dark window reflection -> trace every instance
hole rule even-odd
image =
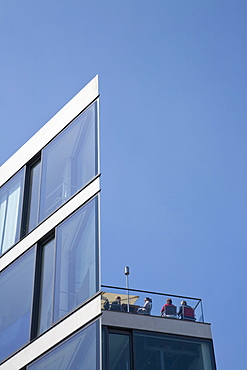
[[[211,348],[211,343],[204,341],[200,341],[181,338],[174,338],[163,335],[143,333],[137,333],[134,335],[135,363],[135,368],[138,369],[162,370],[160,369],[175,370],[210,370],[215,369],[213,360],[213,356]]]
[[[27,228],[26,232],[30,232],[32,230],[37,226],[38,222],[38,210],[39,202],[40,180],[40,171],[41,165],[39,160],[39,162],[32,166],[30,170],[30,177],[29,194],[29,198],[27,214]]]
[[[109,333],[109,370],[129,370],[131,369],[130,348],[130,336],[127,334]]]

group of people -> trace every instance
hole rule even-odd
[[[191,310],[191,319],[194,320],[194,310],[190,307],[192,306],[187,305],[187,302],[183,300],[180,307],[179,306],[179,310],[177,313],[177,308],[172,303],[172,299],[168,298],[165,305],[161,308],[161,316],[164,317],[177,317],[181,319],[184,319],[185,313],[184,315],[185,309],[189,309],[189,313]],[[108,299],[107,298],[104,304],[104,309],[108,310],[110,307],[110,310],[119,311],[125,311],[121,303],[121,298],[120,296],[116,296],[114,301],[113,301],[110,306]],[[152,308],[152,299],[148,297],[147,296],[144,300],[144,305],[141,307],[137,309],[136,313],[140,314],[149,315],[150,315]]]
[[[104,309],[106,310],[110,310],[108,309],[115,311],[122,311],[121,297],[120,296],[116,296],[115,299],[116,300],[112,302],[110,306],[110,304],[108,299],[105,300],[104,305]]]
[[[161,308],[161,316],[164,317],[175,317],[178,315],[179,318],[183,319],[184,317],[184,307],[188,308],[192,310],[191,306],[187,305],[187,302],[183,300],[180,307],[178,312],[176,312],[176,308],[177,307],[172,304],[172,299],[168,298],[165,305]],[[139,308],[137,312],[139,314],[150,314],[152,307],[152,300],[148,297],[146,297],[144,301],[145,302],[143,306],[144,307]]]
[[[116,296],[114,301],[110,304],[108,299],[105,300],[104,304],[104,308],[105,310],[120,311],[126,311],[127,306],[126,304],[122,305],[120,296]],[[138,308],[136,312],[139,314],[150,314],[152,307],[152,299],[148,297],[146,297],[144,301],[144,305],[142,307]]]

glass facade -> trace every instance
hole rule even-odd
[[[19,240],[20,236],[20,232],[22,209],[23,190],[24,178],[24,170],[22,169],[10,180],[0,189],[0,250],[1,254],[10,248],[13,244]]]
[[[32,230],[41,222],[50,215],[94,178],[99,173],[98,156],[98,128],[97,126],[98,118],[97,108],[98,102],[96,101],[84,111],[73,121],[41,151],[40,156],[41,159],[32,164],[23,169],[3,186],[0,190],[0,253],[1,255],[20,239],[20,228],[22,231],[22,237]],[[24,180],[25,182],[25,193],[24,190]],[[23,200],[23,192],[25,196]]]
[[[98,198],[95,197],[57,227],[54,231],[54,237],[42,244],[38,244],[3,271],[0,276],[0,295],[2,304],[0,306],[0,362],[31,339],[44,332],[51,327],[53,323],[57,321],[99,291],[99,261],[98,208]]]
[[[170,370],[216,370],[212,344],[211,340],[196,339],[187,337],[175,336],[150,332],[137,331],[133,330],[128,333],[119,331],[109,330],[105,327],[103,336],[104,340],[103,345],[104,358],[103,367],[104,370],[135,370],[144,369],[161,370],[165,369]]]
[[[108,336],[109,344],[109,369],[114,370],[130,370],[131,368],[131,354],[130,335],[126,334],[113,333],[109,333],[109,338]]]
[[[157,370],[161,369],[188,370],[208,370],[215,369],[211,360],[212,356],[210,343],[203,341],[169,336],[162,334],[157,334],[136,332],[134,336],[135,360],[136,369],[144,369],[148,365],[150,369]]]
[[[55,233],[55,237],[42,246],[42,264],[40,281],[41,283],[39,303],[39,316],[38,335],[46,330],[55,322],[64,316],[97,292],[99,288],[98,265],[99,267],[98,256],[99,241],[98,230],[98,198],[95,198],[56,228]]]
[[[1,168],[0,207],[0,256],[1,262],[0,285],[0,367],[8,369],[82,369],[97,370],[101,368],[100,323],[96,320],[100,313],[99,258],[99,152],[98,119],[98,79],[96,75],[83,92],[79,92],[73,100],[57,115],[9,161]],[[69,203],[52,218],[48,218],[66,202]],[[83,313],[83,320],[75,320]],[[68,201],[79,192],[73,201]],[[87,312],[87,303],[91,308]]]
[[[84,112],[77,118],[57,137],[43,150],[42,159],[41,195],[39,222],[43,220],[92,179],[98,172],[97,154],[96,150],[97,130],[97,103],[94,103]]]
[[[54,321],[56,321],[69,312],[98,291],[99,291],[98,266],[98,227],[96,215],[97,215],[97,198],[95,198],[74,215],[60,225],[57,230],[56,239],[56,260],[54,316]]]
[[[31,314],[33,294],[35,250],[36,249],[32,248],[21,257],[8,268],[2,272],[0,280],[0,295],[1,299],[0,310],[0,361],[10,355],[29,341],[30,333]]]
[[[51,370],[99,370],[100,368],[99,334],[99,322],[97,321],[80,331],[78,333],[70,337],[43,357],[27,367],[28,370],[44,370],[42,369]]]

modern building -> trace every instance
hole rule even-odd
[[[138,314],[139,301],[147,294],[157,301],[164,301],[165,295],[157,293],[130,290],[101,286],[100,275],[100,222],[99,218],[100,178],[99,153],[99,105],[98,78],[97,76],[83,89],[0,168],[0,366],[0,370],[39,370],[43,369],[58,370],[73,369],[98,370],[140,370],[144,369],[203,370],[216,369],[215,365],[210,325],[195,319],[187,320],[176,317],[160,317],[154,308],[149,315]],[[193,313],[201,307],[201,301],[187,296],[187,302],[196,302]],[[116,293],[122,301],[117,310],[113,310]],[[182,298],[174,296],[174,300]]]

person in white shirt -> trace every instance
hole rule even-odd
[[[137,311],[138,314],[143,314],[150,315],[150,314],[152,307],[152,299],[151,299],[148,297],[146,297],[144,301],[145,302],[143,306],[144,307],[139,308]]]

